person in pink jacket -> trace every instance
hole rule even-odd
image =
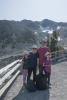
[[[51,65],[52,61],[51,60],[51,56],[49,52],[45,52],[47,53],[44,55],[46,58],[43,63],[43,65],[45,73],[48,83],[48,87],[50,88],[51,86],[50,81],[51,69]]]

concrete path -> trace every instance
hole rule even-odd
[[[44,91],[37,91],[33,93],[29,93],[25,88],[23,91],[22,86],[22,76],[20,75],[16,80],[12,86],[9,90],[5,97],[4,96],[4,100],[67,100],[67,62],[63,62],[53,65],[52,66],[52,71],[51,80],[52,88],[48,90]]]

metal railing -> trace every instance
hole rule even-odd
[[[65,60],[67,59],[67,51],[65,50],[61,50],[59,51],[53,52],[51,53],[52,57],[52,62],[56,62],[60,61]]]
[[[20,69],[21,64],[21,60],[17,60],[9,64],[5,67],[1,69],[0,70],[0,98],[2,96],[8,87],[9,87],[19,74],[20,72],[19,67]]]

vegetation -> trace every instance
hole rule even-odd
[[[55,51],[56,51],[57,47],[58,39],[59,33],[55,31],[54,30],[51,38],[51,43],[50,48],[52,52]]]
[[[58,39],[57,41],[59,35],[58,33],[59,31],[61,38],[62,36],[62,40],[63,38],[66,45],[65,38],[67,39],[67,23],[59,23],[46,19],[42,21],[32,21],[28,20],[16,21],[0,20],[0,51],[4,52],[3,51],[3,49],[6,53],[5,49],[6,50],[10,52],[12,47],[12,49],[15,48],[17,49],[15,50],[20,50],[19,46],[20,47],[26,44],[26,45],[30,44],[28,45],[32,44],[30,45],[37,43],[37,45],[40,40],[42,38],[47,35],[48,39],[47,44],[48,48],[49,46],[52,52],[53,51],[64,49],[62,47],[57,45],[58,41]],[[52,30],[56,30],[58,31],[54,31],[51,38],[49,35],[49,34],[46,33],[48,32],[44,32],[42,31],[46,29],[50,29],[48,31],[52,29]],[[57,29],[58,25],[60,28],[61,29]],[[36,32],[37,32],[37,34],[33,34]],[[23,46],[22,49],[24,49]]]
[[[55,31],[53,31],[53,33],[51,37],[50,37],[48,33],[47,35],[47,46],[50,48],[51,52],[56,51],[62,50],[63,48],[62,47],[57,45],[58,42],[59,32]]]

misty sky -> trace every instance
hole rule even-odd
[[[21,20],[25,19],[32,20],[36,21],[37,19],[37,21],[45,19],[50,19],[58,22],[59,21],[63,22],[67,22],[67,0],[0,0],[0,20]]]

